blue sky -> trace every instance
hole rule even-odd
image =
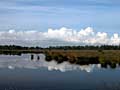
[[[82,28],[91,27],[93,27],[95,31],[106,32],[111,34],[112,33],[119,33],[120,23],[120,1],[118,0],[0,0],[0,30],[2,31],[12,29],[19,30],[17,31],[24,30],[34,30],[41,31],[43,32],[48,30],[48,28],[52,28],[54,29],[64,27],[70,28],[74,29],[79,30]]]
[[[0,45],[2,44],[6,44],[10,45],[10,44],[30,46],[41,46],[64,45],[102,45],[106,44],[113,45],[120,45],[120,35],[119,31],[120,27],[120,0],[0,0]]]

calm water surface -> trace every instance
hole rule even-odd
[[[58,64],[54,61],[49,62],[45,61],[45,56],[41,54],[34,55],[34,59],[32,61],[31,59],[31,55],[29,54],[24,54],[20,56],[18,56],[0,55],[0,90],[120,90],[120,69],[118,65],[115,69],[107,68],[101,68],[101,66],[100,64],[94,65],[81,65],[83,66],[71,64],[67,62],[64,62],[60,64]],[[40,60],[37,60],[37,56],[41,57],[40,58]]]

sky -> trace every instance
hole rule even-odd
[[[62,42],[62,45],[76,45],[77,41],[77,45],[92,44],[92,45],[101,44],[117,44],[117,46],[120,42],[119,32],[120,24],[120,11],[119,13],[120,7],[120,1],[118,0],[0,0],[0,44],[17,44],[24,45],[36,45],[41,46],[41,40],[43,46],[47,44],[43,42],[45,42],[49,43],[46,45],[61,45]],[[37,37],[33,36],[35,32],[40,33],[42,33]],[[97,38],[100,32],[101,36],[104,40],[100,39]],[[32,38],[33,40],[34,41],[30,44],[30,40],[25,41],[27,38],[31,40]],[[93,33],[92,35],[85,31],[89,30]],[[32,33],[31,36],[26,36],[26,33]],[[82,36],[84,32],[88,34],[82,38]],[[52,37],[50,36],[51,34],[48,36],[49,32],[52,32]],[[81,34],[77,35],[79,32],[83,32],[81,36]],[[66,33],[71,33],[71,35],[66,35]],[[117,38],[114,41],[113,40],[112,42],[113,38]],[[23,32],[23,35],[19,34]],[[63,35],[65,37],[63,37],[59,35]],[[57,36],[56,38],[56,34],[60,36]],[[99,42],[102,40],[102,43]],[[69,40],[67,40],[68,38],[69,36]],[[97,39],[95,40],[92,39]]]

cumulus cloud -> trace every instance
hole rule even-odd
[[[9,45],[12,44],[18,45],[31,46],[51,46],[55,45],[53,46],[60,45],[105,45],[103,44],[110,45],[119,45],[120,43],[120,37],[118,33],[114,33],[114,34],[110,36],[111,35],[107,35],[109,34],[105,32],[96,32],[92,29],[94,28],[88,27],[84,29],[78,30],[76,30],[67,28],[63,27],[59,29],[47,29],[49,30],[45,32],[35,31],[17,31],[13,30],[5,31],[0,31],[0,44],[4,45],[5,44]]]

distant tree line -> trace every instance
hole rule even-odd
[[[0,45],[0,50],[25,50],[38,49],[44,49],[42,48],[37,46],[35,47],[28,47],[15,45]]]
[[[87,45],[85,46],[62,46],[50,47],[47,49],[58,49],[71,50],[120,50],[120,45],[107,45],[95,46],[91,46]]]
[[[36,50],[40,49],[41,50],[46,49],[51,50],[55,49],[62,50],[120,50],[120,45],[108,45],[94,46],[84,45],[86,46],[51,46],[46,48],[38,47],[39,46],[33,47],[20,46],[16,45],[0,45],[0,50]]]

